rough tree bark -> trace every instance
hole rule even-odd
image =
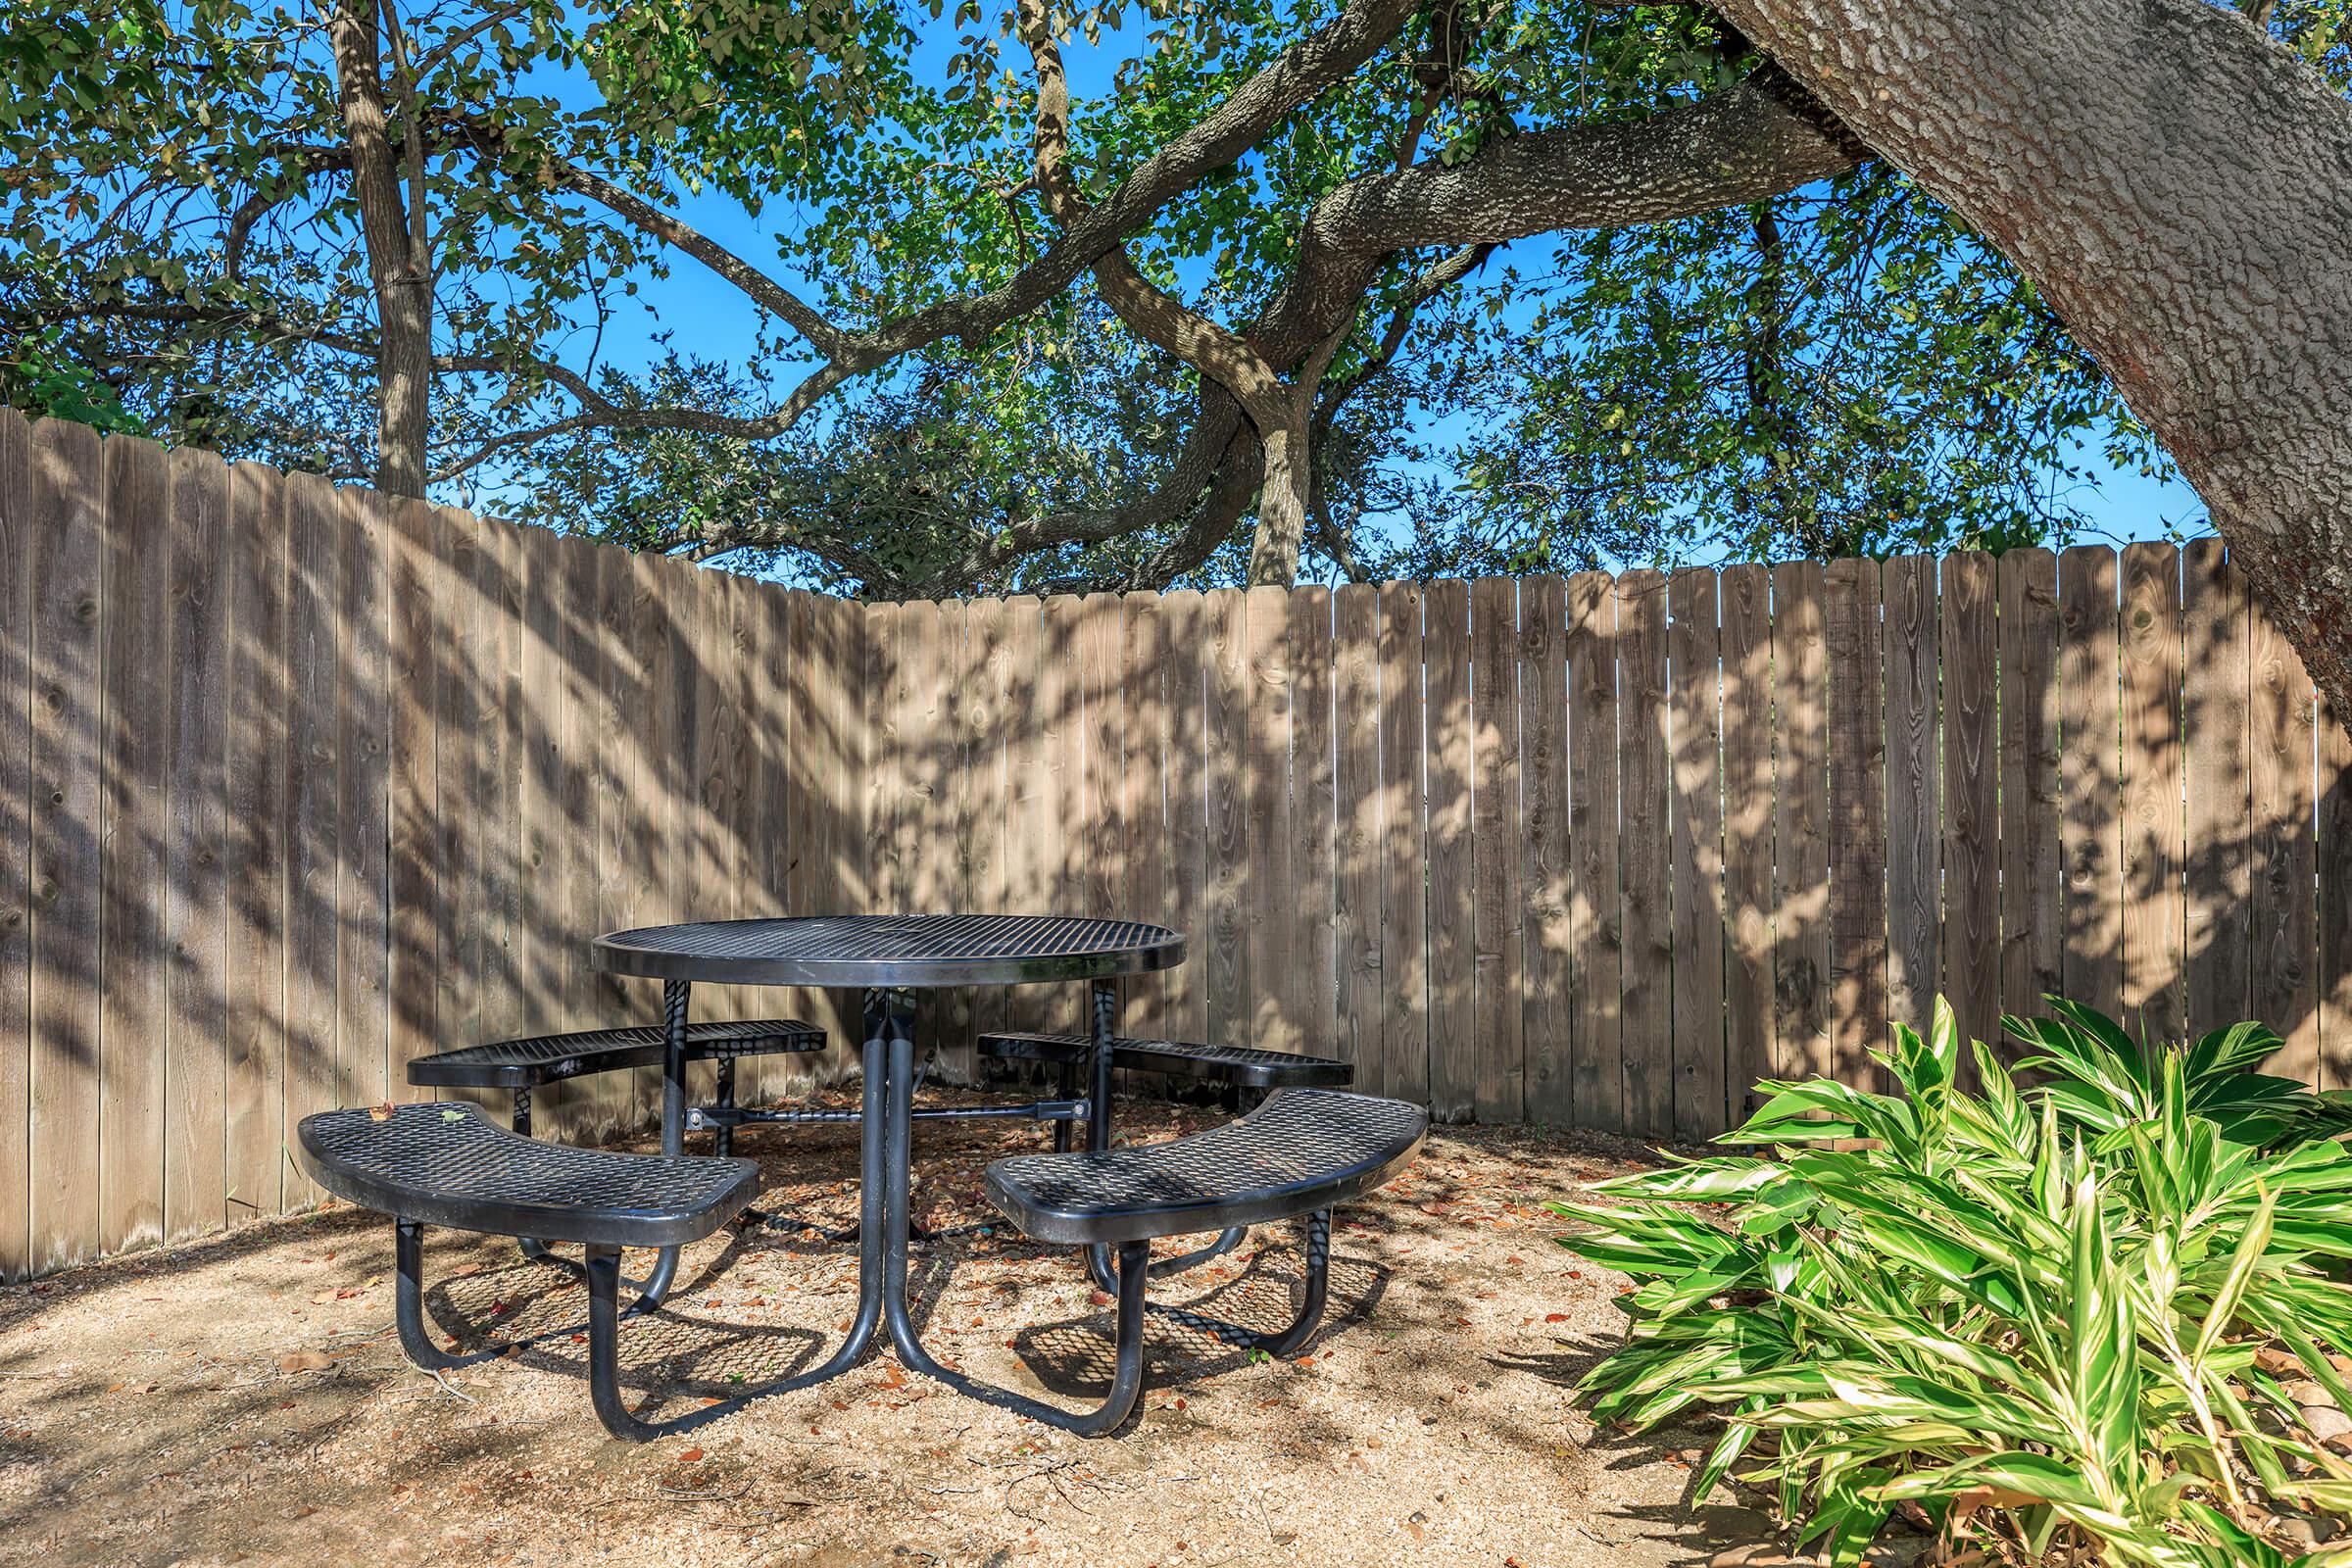
[[[377,310],[378,461],[376,488],[392,495],[421,497],[426,485],[433,292],[429,260],[402,195],[402,169],[388,136],[375,0],[337,0],[329,19],[339,105],[349,149],[353,184]]]
[[[2338,712],[2352,712],[2352,104],[2247,20],[2192,0],[1713,0],[1717,7],[1873,147],[1973,224],[2036,286],[2198,489],[2235,560]]]

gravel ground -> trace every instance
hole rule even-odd
[[[499,1241],[431,1232],[427,1304],[474,1344],[546,1335],[506,1358],[434,1378],[408,1365],[392,1334],[391,1225],[346,1206],[0,1290],[0,1561],[68,1564],[972,1564],[1463,1563],[1540,1565],[1697,1563],[1764,1533],[1764,1519],[1726,1496],[1690,1505],[1691,1431],[1635,1440],[1593,1431],[1568,1386],[1618,1334],[1621,1280],[1553,1246],[1544,1202],[1644,1157],[1635,1145],[1513,1128],[1438,1132],[1405,1179],[1339,1217],[1327,1326],[1296,1361],[1253,1360],[1164,1321],[1153,1322],[1140,1412],[1113,1441],[1079,1441],[952,1395],[877,1356],[835,1383],[762,1401],[686,1437],[634,1446],[607,1440],[587,1404],[577,1287]],[[855,1301],[855,1252],[811,1232],[722,1232],[688,1251],[668,1308],[623,1326],[624,1384],[663,1415],[825,1354]],[[1074,1403],[1096,1400],[1108,1376],[1108,1312],[1070,1253],[999,1232],[918,1245],[912,1278],[929,1346],[972,1374]],[[767,1166],[766,1206],[839,1225],[855,1216],[855,1130],[755,1130],[740,1141]],[[1277,1226],[1213,1266],[1154,1288],[1154,1298],[1264,1328],[1286,1321],[1298,1273],[1295,1229]],[[988,1158],[1040,1145],[1033,1125],[978,1123],[918,1129],[917,1218],[937,1227],[989,1219],[978,1178]],[[1206,1125],[1219,1111],[1141,1102],[1122,1111],[1121,1132],[1142,1142]]]

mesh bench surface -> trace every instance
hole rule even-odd
[[[985,1173],[989,1198],[1023,1231],[1041,1240],[1075,1244],[1123,1242],[1254,1224],[1331,1207],[1382,1184],[1417,1151],[1427,1131],[1426,1112],[1401,1101],[1327,1090],[1283,1090],[1246,1116],[1198,1135],[1157,1144],[1102,1151],[1026,1155],[996,1161]]]
[[[460,1049],[417,1058],[409,1064],[409,1082],[419,1086],[526,1089],[590,1073],[662,1064],[664,1039],[659,1025],[620,1027],[517,1039]],[[822,1029],[791,1019],[713,1021],[688,1024],[685,1053],[689,1060],[822,1051],[827,1040]]]
[[[757,1192],[760,1171],[752,1160],[704,1156],[651,1156],[612,1152],[543,1142],[511,1133],[472,1103],[430,1102],[400,1105],[380,1121],[368,1109],[335,1110],[305,1117],[297,1131],[303,1165],[319,1186],[348,1201],[407,1220],[487,1233],[634,1247],[666,1247],[699,1241],[746,1206]]]
[[[1353,1067],[1339,1059],[1281,1052],[1175,1041],[1113,1037],[1113,1062],[1117,1067],[1218,1080],[1251,1088],[1341,1088],[1353,1082]],[[1092,1048],[1091,1036],[1075,1033],[1032,1032],[997,1032],[980,1036],[981,1054],[995,1057],[1065,1063],[1085,1062]]]

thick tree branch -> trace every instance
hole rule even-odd
[[[2260,27],[2203,0],[2142,0],[2122,9],[2093,0],[2051,0],[2032,6],[1978,0],[1723,0],[1718,9],[1893,164],[1953,209],[2034,283],[2195,486],[2263,605],[2290,638],[2338,714],[2352,714],[2352,101]]]
[[[854,353],[858,337],[835,325],[813,307],[751,264],[662,208],[600,174],[550,157],[540,165],[554,184],[600,204],[632,225],[694,258],[760,306],[786,322],[827,358],[840,358]]]

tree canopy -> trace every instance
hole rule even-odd
[[[101,24],[54,0],[0,44],[0,331],[6,395],[291,466],[430,483],[637,547],[767,561],[839,589],[887,594],[1551,567],[1721,553],[1755,559],[2054,539],[2082,525],[2097,456],[2161,472],[2169,461],[2032,283],[1718,14],[1695,5],[1582,0],[1160,0],[1089,6],[660,0],[585,5],[343,0],[305,14],[216,0],[128,0]],[[678,287],[727,289],[760,324],[738,343],[689,342],[647,365],[611,357],[604,327]],[[2272,34],[2342,81],[2342,4],[2265,7]]]

